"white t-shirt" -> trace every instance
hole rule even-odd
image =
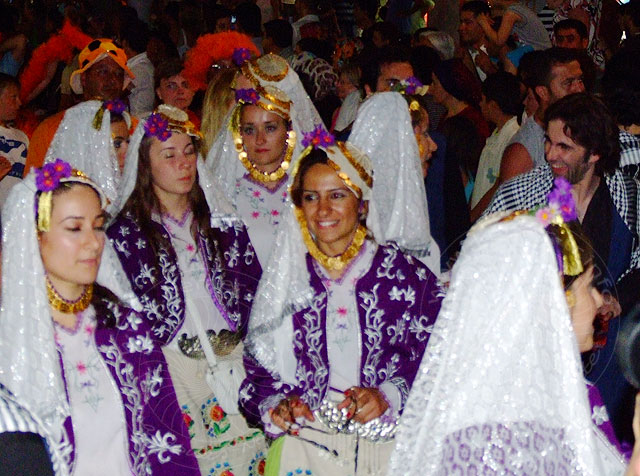
[[[496,130],[487,140],[480,157],[476,178],[470,204],[472,208],[481,200],[484,195],[494,184],[499,176],[501,162],[504,151],[511,139],[520,127],[515,116],[508,120],[500,130]]]
[[[25,133],[18,129],[0,126],[0,156],[7,158],[12,163],[12,168],[8,175],[0,180],[0,208],[2,207],[11,189],[14,185],[22,180],[29,142]]]

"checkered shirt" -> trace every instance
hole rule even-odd
[[[500,186],[485,213],[486,214],[502,211],[530,209],[545,203],[553,185],[554,177],[551,168],[547,163],[524,174],[514,177]],[[605,176],[605,180],[616,209],[626,225],[633,235],[633,242],[630,266],[621,277],[627,274],[630,270],[638,268],[640,264],[640,249],[638,237],[640,236],[640,224],[638,220],[638,211],[640,207],[640,183],[633,178],[623,174],[619,169],[612,174]]]

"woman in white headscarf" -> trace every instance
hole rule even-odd
[[[261,269],[244,226],[211,180],[198,150],[200,134],[185,112],[172,106],[162,105],[140,124],[132,138],[125,165],[122,187],[122,210],[106,230],[131,287],[143,306],[155,336],[161,341],[193,447],[203,474],[257,476],[266,448],[262,431],[248,427],[237,406],[239,386],[245,376],[242,364],[243,344],[250,311]]]
[[[380,229],[372,193],[373,182],[371,162],[360,150],[348,143],[335,142],[323,128],[305,136],[306,150],[293,174],[292,197],[295,208],[289,207],[279,231],[269,265],[259,286],[252,312],[245,356],[247,375],[240,392],[240,402],[248,420],[264,426],[266,433],[279,438],[272,446],[268,457],[266,475],[306,474],[321,475],[384,474],[398,416],[401,412],[440,303],[436,277],[419,261],[401,252],[395,244],[381,244],[375,231]]]
[[[380,217],[380,242],[393,241],[404,251],[417,257],[427,265],[436,275],[440,275],[440,252],[430,233],[428,208],[421,166],[420,154],[407,103],[398,92],[375,93],[361,105],[348,140],[362,150],[371,160],[376,179],[373,187],[372,198]]]
[[[97,184],[62,160],[58,159],[33,172],[13,188],[3,210],[3,251],[2,308],[0,312],[0,380],[24,407],[29,408],[47,432],[56,472],[60,475],[165,474],[199,474],[197,465],[163,355],[143,317],[125,306],[107,290],[95,284],[105,239],[104,227],[107,199]]]
[[[568,182],[557,179],[556,188],[549,196],[550,205],[535,212],[490,216],[471,230],[452,273],[451,283],[400,424],[396,447],[388,474],[427,475],[460,473],[613,475],[623,473],[626,462],[596,387],[584,382],[580,354],[593,346],[593,321],[602,298],[593,285],[593,253],[578,224]]]
[[[302,150],[299,142],[303,131],[307,131],[322,123],[321,119],[306,93],[298,76],[282,57],[268,54],[243,63],[235,79],[236,105],[226,120],[226,124],[209,150],[207,162],[225,195],[243,219],[262,265],[266,266],[282,216],[288,200],[288,187],[291,181],[290,172]]]

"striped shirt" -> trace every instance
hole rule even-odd
[[[53,448],[52,441],[44,425],[37,416],[21,405],[9,390],[0,383],[0,433],[18,432],[23,433],[31,433],[39,435],[45,443],[50,457],[55,476],[62,476],[68,474],[66,468],[58,454]]]

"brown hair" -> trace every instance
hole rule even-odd
[[[122,212],[130,214],[143,233],[148,237],[153,250],[157,253],[159,249],[170,245],[152,223],[152,212],[162,212],[162,205],[155,194],[152,182],[150,158],[150,147],[155,137],[145,136],[142,140],[139,149],[138,173],[134,190],[124,206]],[[196,174],[196,181],[188,196],[190,208],[194,216],[193,225],[191,232],[197,243],[198,232],[207,235],[211,231],[210,222],[210,213],[204,193],[200,187]],[[191,137],[194,146],[198,151],[198,141]]]

